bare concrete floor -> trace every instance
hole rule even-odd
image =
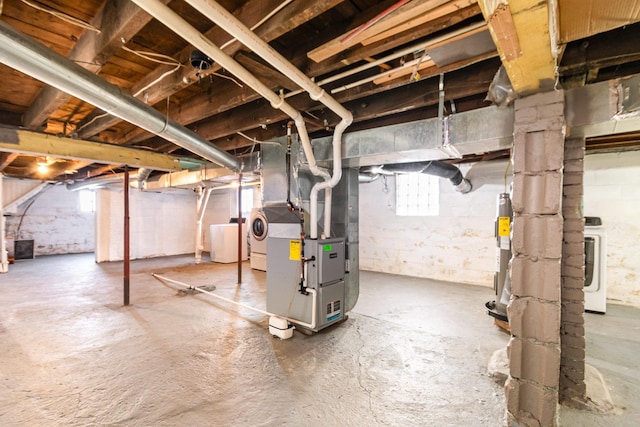
[[[495,426],[504,425],[505,402],[502,387],[486,374],[490,354],[506,345],[508,336],[495,327],[482,306],[491,297],[492,289],[366,272],[361,273],[361,298],[347,321],[311,337],[296,332],[291,340],[281,341],[269,336],[266,317],[205,296],[179,296],[175,288],[150,277],[153,272],[199,286],[216,285],[216,293],[263,309],[266,305],[265,274],[243,266],[243,284],[236,285],[236,266],[207,263],[195,266],[191,256],[132,261],[131,306],[122,307],[122,263],[94,264],[92,254],[45,257],[12,265],[9,273],[0,276],[0,426],[138,425],[143,426],[334,426]],[[605,416],[579,412],[580,425],[638,425],[621,423],[638,416],[629,402],[639,393],[622,398],[618,394],[637,391],[637,354],[631,360],[601,359],[611,371],[623,371],[625,389],[616,384],[610,393],[627,407],[622,413]],[[589,345],[617,345],[616,336],[609,336],[605,325],[603,335],[588,335]],[[616,316],[608,314],[596,320],[605,324]],[[636,365],[636,370],[630,373],[618,363]],[[635,328],[637,346],[637,309]]]

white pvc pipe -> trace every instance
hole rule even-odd
[[[230,299],[202,289],[193,286],[176,280],[167,278],[152,272],[152,276],[157,279],[167,282],[172,283],[188,288],[194,289],[202,293],[207,294],[224,301],[253,311],[268,316],[272,316],[282,318],[288,321],[315,331],[317,318],[316,311],[316,305],[317,293],[315,289],[307,288],[307,292],[312,293],[312,318],[311,323],[301,322],[303,321],[282,316],[272,313],[234,301]]]
[[[204,248],[203,244],[202,225],[203,219],[210,196],[213,190],[212,188],[208,188],[203,190],[201,188],[197,198],[197,210],[196,233],[195,260],[195,264],[201,264],[202,252]]]
[[[329,175],[326,170],[317,166],[304,120],[302,114],[275,93],[232,58],[225,53],[201,33],[168,7],[157,0],[131,0],[160,22],[164,24],[199,50],[207,55],[228,71],[233,74],[270,102],[273,107],[282,111],[292,118],[298,130],[302,146],[311,171],[315,175],[328,181]]]
[[[343,132],[351,123],[353,119],[352,113],[339,103],[308,77],[242,23],[224,8],[213,0],[185,0],[197,10],[222,28],[302,88],[309,93],[311,99],[321,102],[339,116],[343,120],[335,127],[333,141],[334,146],[333,171],[332,178],[314,185],[311,194],[311,205],[310,212],[311,216],[310,235],[312,239],[317,238],[317,192],[322,189],[333,188],[340,181],[342,168],[341,155],[341,140]],[[331,199],[330,194],[325,194],[325,223],[324,234],[330,236]],[[305,155],[307,150],[304,146],[307,142],[302,141]]]

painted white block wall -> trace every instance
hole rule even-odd
[[[622,153],[590,154],[585,155],[585,172],[584,215],[602,217],[604,228],[607,234],[607,292],[608,300],[636,306],[640,306],[640,258],[637,247],[640,240],[640,150]]]
[[[130,194],[130,230],[131,236],[130,249],[131,259],[135,259],[193,253],[195,245],[196,213],[196,194],[189,190],[176,190],[168,192],[142,192],[131,189]],[[124,201],[122,189],[97,189],[96,240],[96,262],[123,260]]]
[[[395,215],[395,180],[393,176],[387,177],[386,193],[383,179],[360,185],[360,265],[361,269],[489,286],[493,287],[493,278],[496,262],[494,231],[497,195],[504,191],[504,175],[508,161],[477,163],[472,166],[462,166],[462,172],[472,181],[473,191],[467,194],[457,193],[448,179],[440,179],[440,215],[435,217],[400,217]]]
[[[447,180],[441,179],[440,215],[436,217],[396,217],[395,212],[395,182],[392,176],[387,178],[388,193],[383,192],[383,180],[360,185],[360,265],[361,269],[481,285],[492,287],[496,256],[494,233],[497,194],[504,191],[504,177],[507,161],[496,161],[464,166],[460,168],[473,184],[473,191],[466,195],[457,194]],[[640,151],[606,154],[588,154],[585,158],[585,180],[584,215],[602,217],[608,240],[607,273],[608,300],[640,307],[640,259],[637,255],[637,244],[640,240]]]
[[[33,198],[19,206],[15,215],[6,217],[6,234],[8,239],[23,240],[34,240],[34,256],[90,252],[93,252],[95,244],[94,231],[94,214],[80,212],[79,193],[69,191],[61,185],[47,187]],[[27,190],[32,187],[39,185],[40,181],[24,181],[4,180],[17,196],[20,190]],[[33,202],[24,215],[22,215],[31,202]]]

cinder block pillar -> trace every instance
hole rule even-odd
[[[512,157],[514,171],[512,200],[514,215],[512,238],[511,286],[512,296],[507,308],[512,336],[508,346],[510,375],[505,386],[509,426],[553,426],[555,422],[558,401],[561,353],[560,329],[561,319],[561,265],[563,241],[563,225],[562,208],[564,152],[564,94],[561,90],[533,95],[515,101],[514,143]]]
[[[562,266],[562,294],[561,332],[560,402],[572,405],[579,404],[585,401],[586,396],[585,373],[585,339],[584,316],[584,222],[582,208],[584,161],[585,142],[583,138],[565,140],[564,154],[563,205],[562,213],[564,220]]]

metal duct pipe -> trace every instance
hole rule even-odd
[[[112,184],[120,183],[124,181],[125,173],[117,173],[119,174],[105,175],[89,179],[83,181],[75,182],[71,184],[66,184],[67,190],[76,191],[86,189],[92,189]],[[128,177],[132,180],[138,179],[138,172],[130,172]]]
[[[341,178],[342,172],[342,164],[341,141],[343,133],[353,120],[351,112],[344,107],[290,62],[236,18],[223,7],[213,0],[185,0],[191,5],[265,60],[275,68],[309,93],[311,99],[322,103],[339,116],[341,120],[334,130],[333,141],[333,173],[330,179],[316,184],[312,187],[310,198],[310,205],[311,220],[310,237],[313,239],[317,238],[317,221],[316,217],[318,192],[325,189],[325,212],[323,233],[328,237],[330,236],[331,216],[331,189],[337,185]]]
[[[70,94],[120,118],[144,129],[221,166],[237,171],[240,169],[240,163],[236,158],[225,152],[218,149],[192,131],[165,116],[158,111],[88,71],[71,61],[16,30],[4,22],[0,22],[0,62]]]
[[[462,172],[456,166],[440,161],[427,161],[425,162],[418,162],[402,163],[369,167],[361,168],[361,172],[372,174],[384,174],[389,175],[411,173],[423,173],[449,179],[457,191],[465,194],[471,191],[472,187],[471,183],[463,177]]]
[[[305,123],[300,112],[294,108],[237,62],[226,54],[217,46],[191,25],[168,7],[157,0],[131,0],[156,19],[171,29],[199,50],[203,52],[241,80],[270,102],[273,107],[279,109],[292,118],[298,130],[301,143],[311,171],[315,175],[321,177],[328,182],[331,178],[327,171],[317,165]],[[312,227],[317,213],[311,208]]]
[[[152,169],[148,168],[139,168],[137,172],[137,181],[138,187],[140,190],[144,190],[146,181],[150,175],[153,171]]]
[[[375,181],[380,178],[380,174],[378,173],[374,174],[364,173],[360,173],[358,176],[358,182],[361,183],[370,183]]]

